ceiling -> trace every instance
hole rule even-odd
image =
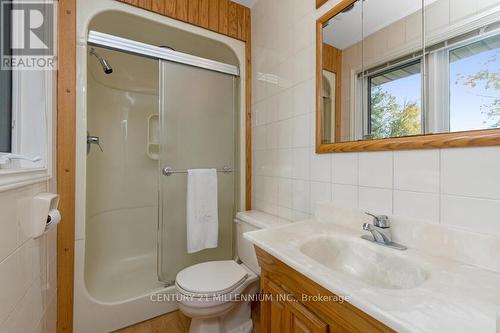
[[[232,0],[233,2],[241,4],[247,7],[252,7],[253,4],[255,0]]]
[[[340,49],[344,49],[358,42],[362,39],[362,32],[361,17],[363,16],[364,21],[363,25],[364,35],[367,36],[421,9],[422,4],[422,0],[365,0],[362,5],[360,1],[356,3],[353,9],[345,13],[340,14],[330,20],[328,25],[324,30],[324,42]],[[436,0],[428,1],[426,2],[431,3]]]

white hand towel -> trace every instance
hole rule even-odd
[[[217,173],[216,169],[190,169],[188,173],[187,200],[187,249],[188,253],[194,253],[209,248],[216,248],[218,244],[218,210]]]

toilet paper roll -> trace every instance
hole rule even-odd
[[[58,224],[61,220],[61,215],[59,210],[57,209],[52,209],[51,211],[50,209],[47,219],[46,226],[46,230],[47,230],[51,227]]]

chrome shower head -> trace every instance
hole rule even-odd
[[[90,54],[96,57],[101,65],[105,74],[110,74],[114,71],[113,70],[109,62],[98,54],[93,47],[90,50]]]
[[[114,71],[113,70],[111,66],[107,60],[103,58],[100,58],[99,60],[103,69],[106,74],[110,74]]]

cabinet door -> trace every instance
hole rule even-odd
[[[288,326],[285,328],[285,332],[292,333],[328,333],[328,325],[325,323],[306,308],[302,304],[297,301],[291,301],[286,303],[286,322]]]
[[[282,298],[286,295],[284,291],[276,285],[267,279],[262,279],[262,293],[265,297],[261,304],[261,325],[262,333],[286,333],[286,305]]]
[[[262,279],[262,293],[267,296],[261,303],[261,323],[262,333],[328,333],[328,327],[325,323],[311,312],[284,290],[268,279]]]

